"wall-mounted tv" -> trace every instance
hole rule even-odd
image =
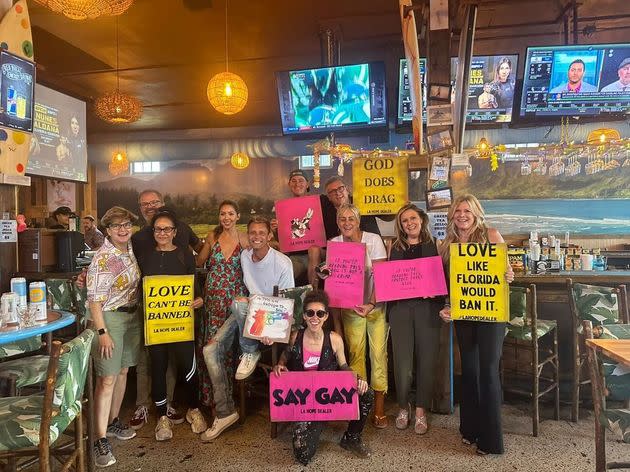
[[[33,128],[33,92],[35,81],[35,64],[29,61],[10,53],[5,50],[1,50],[0,55],[0,125],[23,131],[31,132]]]
[[[592,116],[606,114],[627,114],[630,110],[630,44],[602,44],[596,45],[546,46],[528,48],[524,74],[520,113],[521,117],[560,116]]]
[[[29,159],[25,173],[66,180],[87,181],[86,109],[86,103],[36,83],[35,92],[35,99],[33,133]]]
[[[469,80],[467,114],[467,123],[507,123],[511,122],[518,61],[518,55],[513,54],[509,55],[472,56],[469,74]],[[451,81],[454,86],[457,70],[458,58],[451,58]]]
[[[402,57],[399,64],[398,105],[397,124],[402,125],[406,123],[410,123],[412,119],[412,110],[410,88],[410,83],[408,71],[407,60]],[[426,123],[426,105],[427,99],[425,78],[426,76],[426,58],[419,58],[419,66],[421,87],[422,99],[422,120]]]
[[[368,63],[278,72],[276,74],[282,124],[284,134],[295,134],[318,133],[385,126],[387,122],[385,68],[382,62]]]

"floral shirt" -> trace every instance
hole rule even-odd
[[[114,311],[120,307],[135,305],[138,301],[138,286],[140,279],[140,271],[130,241],[126,253],[119,250],[106,238],[104,243],[94,256],[87,273],[87,294],[89,302],[101,302],[103,311]]]

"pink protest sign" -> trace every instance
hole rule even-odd
[[[326,247],[326,240],[320,200],[320,196],[305,196],[281,200],[275,203],[275,209],[278,221],[278,235],[281,251],[287,253],[305,250],[312,246]]]
[[[273,372],[270,376],[270,414],[272,422],[319,421],[354,420],[359,419],[359,411],[356,374],[350,371],[305,371],[303,372],[283,372],[279,378]]]
[[[373,268],[375,285],[375,295],[378,302],[407,299],[421,297],[433,297],[447,294],[447,289],[441,256],[436,256],[431,257],[376,263]]]
[[[330,276],[326,278],[325,287],[330,299],[330,306],[340,308],[352,308],[364,302],[366,246],[362,243],[329,241],[327,248],[327,265],[330,271]]]

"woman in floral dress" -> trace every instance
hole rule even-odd
[[[249,245],[245,233],[238,231],[236,225],[240,217],[238,206],[235,201],[225,200],[219,205],[219,225],[209,233],[204,244],[197,257],[197,266],[200,267],[207,263],[208,272],[206,280],[204,300],[206,316],[197,320],[197,327],[196,340],[200,396],[201,402],[206,405],[212,405],[212,389],[209,376],[204,360],[202,350],[229,316],[229,310],[233,300],[237,297],[247,295],[240,262],[240,252]],[[228,371],[231,371],[232,358],[228,356],[226,360],[228,364]]]

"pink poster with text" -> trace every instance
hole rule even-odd
[[[375,263],[373,268],[376,300],[380,302],[408,299],[420,297],[433,297],[447,294],[447,289],[441,256],[431,256],[431,257]]]
[[[320,196],[313,195],[280,200],[275,203],[275,210],[278,222],[278,235],[281,252],[286,253],[307,250],[312,246],[326,247],[326,240],[321,207]]]
[[[272,422],[320,421],[357,420],[359,416],[359,410],[356,373],[349,371],[305,371],[303,372],[283,372],[280,377],[272,373],[270,377],[270,414]]]
[[[330,276],[326,278],[325,289],[330,298],[330,306],[338,308],[353,308],[357,305],[363,304],[364,300],[365,276],[364,278],[366,251],[365,244],[352,242],[337,242],[329,241],[327,248],[327,265],[330,271]]]

